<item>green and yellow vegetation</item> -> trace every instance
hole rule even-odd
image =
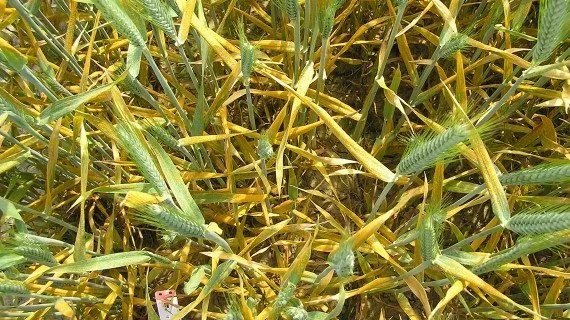
[[[153,292],[167,289],[177,291],[180,311],[172,319],[312,320],[353,319],[541,319],[570,318],[570,250],[570,121],[570,0],[457,1],[453,0],[0,0],[0,319],[158,319]]]

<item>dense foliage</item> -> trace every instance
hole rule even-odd
[[[154,291],[169,289],[177,293],[180,311],[173,319],[343,319],[570,318],[568,252],[565,243],[570,242],[570,122],[570,0],[457,1],[287,0],[0,0],[0,318],[157,319]]]

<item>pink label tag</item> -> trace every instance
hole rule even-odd
[[[174,315],[178,313],[179,311],[178,301],[174,290],[164,290],[155,292],[155,298],[157,305],[158,314],[161,320],[167,320],[171,319]]]

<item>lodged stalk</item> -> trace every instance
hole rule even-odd
[[[138,221],[166,231],[169,233],[189,238],[202,238],[214,242],[225,250],[231,253],[231,249],[226,241],[214,232],[207,229],[206,225],[200,225],[195,223],[179,209],[175,205],[165,203],[159,204],[149,204],[134,206],[132,214],[134,219]]]

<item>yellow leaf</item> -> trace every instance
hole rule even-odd
[[[63,299],[59,299],[54,303],[54,308],[67,318],[74,318],[74,311],[67,302]]]
[[[193,18],[196,0],[188,0],[185,5],[184,8],[178,35],[178,42],[183,45],[187,40],[191,25],[191,21]]]
[[[456,296],[463,290],[465,286],[464,285],[462,281],[455,281],[453,285],[450,287],[446,293],[445,297],[438,303],[429,316],[429,319],[433,319],[438,313],[441,310]]]
[[[327,112],[321,107],[317,105],[311,100],[306,97],[301,95],[284,82],[268,72],[261,70],[260,72],[271,78],[282,86],[298,98],[305,104],[310,107],[312,111],[318,115],[345,147],[368,171],[375,175],[379,179],[386,182],[394,182],[397,176],[373,156],[365,150],[345,132]]]
[[[433,262],[449,275],[456,277],[469,283],[469,284],[481,289],[486,293],[503,302],[517,308],[530,314],[537,315],[534,311],[524,306],[517,303],[490,285],[459,263],[452,259],[443,255],[439,255]]]

